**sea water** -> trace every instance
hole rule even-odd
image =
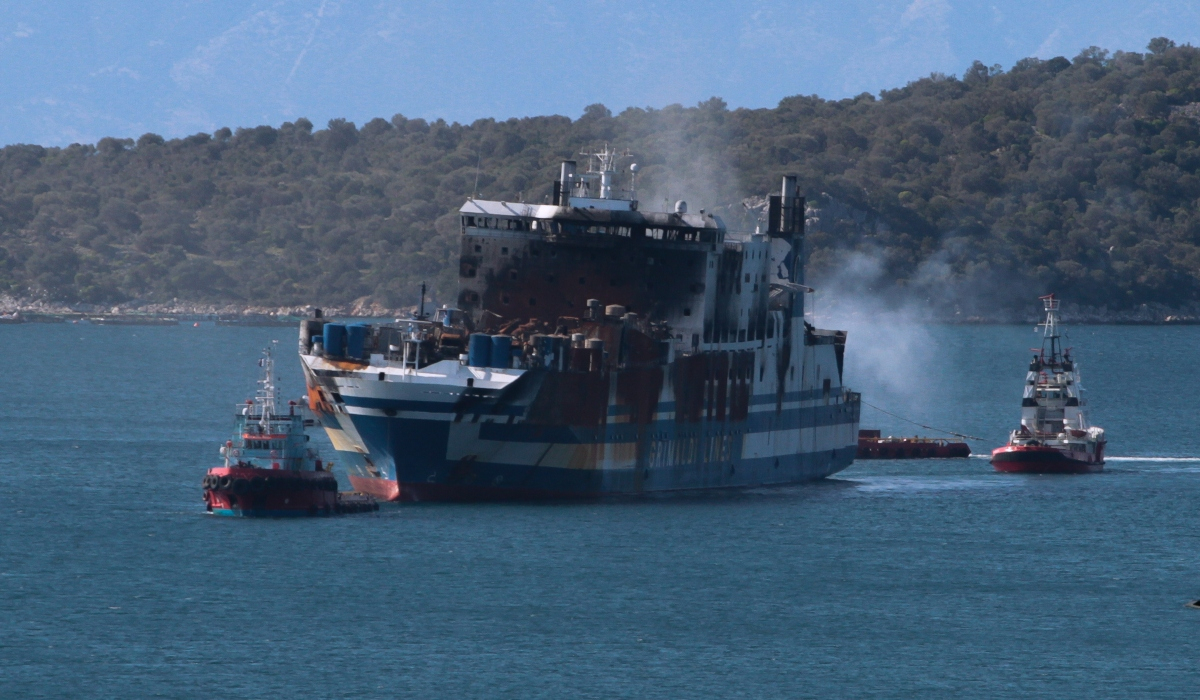
[[[1102,475],[1034,476],[995,474],[985,459],[860,462],[823,484],[602,503],[386,505],[376,514],[309,520],[241,520],[205,515],[199,481],[232,429],[235,404],[254,392],[260,349],[277,338],[285,396],[299,397],[302,387],[293,331],[285,328],[145,327],[30,324],[0,327],[0,350],[6,369],[0,416],[0,698],[98,698],[487,698],[1196,697],[1200,692],[1200,612],[1184,605],[1200,595],[1200,376],[1193,370],[1200,327],[1103,327],[1072,328],[1094,423],[1108,429],[1110,460]],[[1030,326],[912,327],[903,341],[869,333],[851,334],[845,379],[873,405],[917,422],[984,438],[972,448],[986,454],[1016,424],[1029,349],[1039,343]],[[862,424],[894,435],[935,434],[866,407]]]

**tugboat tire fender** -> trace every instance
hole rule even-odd
[[[244,494],[249,490],[250,486],[249,481],[243,478],[239,478],[232,481],[232,490],[237,494]]]
[[[228,489],[232,483],[232,479],[227,475],[218,477],[216,480],[218,489]]]
[[[266,486],[265,480],[261,477],[255,477],[250,480],[250,490],[257,493],[265,490]]]

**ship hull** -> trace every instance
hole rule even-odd
[[[583,499],[664,492],[792,485],[829,477],[851,465],[857,451],[858,401],[826,401],[820,392],[795,392],[787,395],[750,398],[742,419],[680,422],[668,411],[677,407],[663,402],[651,413],[670,417],[618,422],[621,407],[607,407],[613,422],[601,425],[508,423],[509,407],[499,406],[475,415],[455,413],[453,404],[444,404],[448,413],[439,417],[437,405],[426,405],[423,418],[410,417],[406,400],[357,397],[344,392],[345,413],[325,417],[327,429],[334,426],[335,443],[347,447],[351,430],[358,449],[340,451],[353,488],[383,501],[465,501]]]
[[[927,459],[966,458],[970,456],[970,447],[964,443],[933,444],[925,442],[918,442],[860,439],[857,449],[857,459]]]
[[[209,470],[204,491],[205,508],[214,515],[240,517],[306,517],[337,514],[338,510],[338,495],[336,481],[328,472],[311,472],[265,469],[249,467],[222,467]]]
[[[1082,452],[1070,452],[1047,446],[1004,446],[993,451],[991,462],[996,472],[1011,473],[1068,474],[1096,473],[1103,470],[1103,457]]]
[[[350,480],[355,489],[381,500],[410,502],[447,501],[570,500],[671,492],[787,486],[820,480],[843,470],[853,462],[856,448],[847,447],[823,453],[666,468],[636,468],[603,471],[538,467],[531,468],[505,464],[478,462],[444,465],[444,479],[433,475],[434,481],[405,480],[403,472],[398,479],[361,475],[350,476]]]

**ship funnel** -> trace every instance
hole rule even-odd
[[[797,196],[797,176],[793,175],[785,175],[782,179],[782,183],[781,194],[784,200],[787,201]]]
[[[785,175],[782,180],[781,195],[774,195],[769,198],[768,214],[768,234],[774,237],[782,236],[787,237],[804,233],[804,225],[805,205],[804,198],[799,195],[796,175]]]
[[[569,201],[572,189],[573,181],[576,176],[576,161],[570,160],[566,160],[561,162],[559,185],[560,189],[559,193],[558,202],[563,206],[569,206]]]

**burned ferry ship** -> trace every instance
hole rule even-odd
[[[563,498],[792,484],[823,478],[848,467],[856,455],[860,396],[843,386],[844,331],[819,330],[805,321],[803,273],[804,202],[793,177],[784,177],[781,194],[769,197],[765,232],[734,234],[711,212],[690,213],[682,200],[669,212],[639,211],[635,192],[615,189],[617,155],[606,148],[592,157],[599,166],[577,173],[575,161],[564,161],[551,203],[539,204],[469,199],[460,210],[461,246],[457,308],[444,307],[430,317],[372,325],[345,325],[318,318],[302,321],[299,347],[311,405],[347,468],[354,488],[383,499],[404,501]]]

